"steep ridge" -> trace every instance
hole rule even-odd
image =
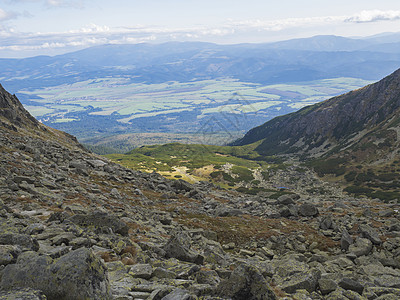
[[[194,185],[178,180],[168,180],[155,173],[144,173],[124,168],[85,150],[70,136],[42,125],[33,119],[14,96],[0,89],[1,109],[0,122],[0,299],[7,299],[208,299],[276,299],[280,298],[309,299],[353,299],[362,296],[373,299],[383,296],[395,299],[400,293],[400,224],[397,204],[386,204],[378,200],[361,200],[343,195],[340,189],[318,180],[313,172],[295,166],[282,170],[277,170],[275,175],[282,184],[292,184],[291,191],[280,191],[280,197],[273,197],[268,193],[252,196],[219,189],[205,181]]]
[[[258,127],[251,130],[241,139],[236,141],[233,145],[244,145],[258,142],[255,150],[263,155],[287,154],[296,156],[308,160],[320,176],[333,175],[335,181],[339,181],[346,187],[345,191],[358,195],[365,195],[386,200],[400,199],[400,177],[397,172],[400,165],[399,155],[400,143],[400,69],[377,83],[302,109],[298,112],[276,118]]]
[[[20,127],[24,126],[24,125],[32,127],[39,127],[39,122],[27,112],[24,108],[19,102],[16,96],[9,94],[0,84],[0,118],[4,119],[9,123],[8,127],[12,125]],[[1,122],[2,126],[8,126]],[[14,130],[18,130],[15,128],[14,126]]]
[[[53,129],[42,124],[38,121],[25,109],[16,96],[9,93],[0,85],[0,128],[4,128],[23,135],[34,136],[44,139],[56,140],[65,146],[69,147],[73,147],[73,146],[82,148],[75,137],[64,132]]]
[[[397,127],[400,116],[400,69],[393,74],[374,84],[365,87],[311,106],[305,107],[297,112],[279,117],[251,130],[242,138],[236,141],[233,145],[247,145],[262,140],[261,144],[257,147],[257,151],[264,154],[291,153],[320,156],[328,153],[334,149],[338,151],[352,146],[361,141],[362,137],[380,132],[386,128],[392,128],[393,133],[397,133]]]

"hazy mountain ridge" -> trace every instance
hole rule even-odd
[[[291,82],[338,77],[356,77],[366,79],[378,79],[395,70],[394,65],[400,61],[397,43],[390,44],[358,39],[352,39],[334,36],[319,36],[311,38],[292,40],[267,44],[254,44],[220,45],[208,43],[182,42],[172,42],[158,45],[148,44],[126,45],[103,45],[52,57],[42,56],[23,59],[1,59],[0,77],[7,88],[12,90],[31,89],[43,86],[51,86],[63,83],[70,83],[103,76],[129,76],[133,82],[156,83],[170,81],[179,81],[186,82],[191,80],[212,79],[222,77],[230,77],[256,83],[272,83]]]

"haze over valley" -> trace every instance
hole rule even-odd
[[[127,137],[133,133],[147,133],[188,134],[183,140],[178,136],[167,141],[196,141],[190,137],[205,133],[219,134],[207,141],[212,143],[223,144],[237,138],[246,131],[277,116],[296,111],[301,108],[366,85],[394,71],[400,63],[400,56],[397,51],[400,41],[388,45],[388,38],[396,41],[400,38],[398,34],[391,34],[384,39],[376,38],[352,39],[334,36],[322,36],[265,44],[218,45],[209,43],[175,42],[160,44],[110,45],[100,46],[52,57],[44,56],[22,59],[2,59],[0,77],[5,87],[15,92],[29,111],[43,123],[70,133],[87,143],[108,145],[123,150],[140,145]],[[119,143],[110,142],[111,136],[119,136]],[[154,143],[154,139],[144,140],[144,144]],[[207,142],[196,138],[198,144]]]

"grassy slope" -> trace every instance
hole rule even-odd
[[[150,172],[156,171],[168,177],[175,178],[181,178],[192,182],[201,180],[211,181],[225,187],[257,187],[260,182],[260,176],[254,175],[254,171],[258,169],[261,176],[267,177],[268,170],[277,166],[279,163],[272,158],[263,158],[253,151],[257,144],[239,147],[201,145],[190,145],[175,143],[162,145],[144,146],[133,150],[126,154],[115,154],[105,155],[109,158],[129,168]]]

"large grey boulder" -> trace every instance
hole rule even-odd
[[[0,237],[0,245],[14,245],[18,246],[24,251],[30,250],[34,251],[38,251],[39,249],[39,245],[36,239],[32,238],[30,235],[22,234],[10,233],[6,233],[8,234],[1,234]]]
[[[179,289],[176,289],[161,299],[162,300],[194,300],[198,298],[192,295],[186,290],[178,288]]]
[[[164,247],[165,252],[167,258],[174,258],[178,259],[182,261],[190,262],[198,264],[202,264],[204,261],[204,256],[200,255],[198,252],[191,249],[190,240],[190,236],[186,233],[182,232],[177,234],[173,235]]]
[[[153,268],[148,264],[138,264],[134,265],[130,268],[129,273],[132,277],[137,278],[142,278],[147,280],[151,278],[153,272]]]
[[[330,215],[323,217],[320,221],[319,226],[322,230],[326,230],[333,229],[335,226],[334,222],[332,218],[332,215]]]
[[[320,290],[322,294],[322,295],[326,295],[336,290],[338,286],[336,282],[330,279],[322,278],[320,280],[319,278],[318,285]]]
[[[310,268],[307,263],[298,260],[302,260],[301,256],[298,257],[294,256],[289,256],[285,259],[281,260],[273,261],[273,265],[275,266],[275,271],[273,275],[273,279],[280,287],[284,291],[288,293],[294,293],[298,290],[306,290],[311,293],[311,292],[315,291],[318,284],[318,280],[320,277],[320,272]]]
[[[194,187],[189,183],[188,182],[181,179],[180,179],[173,181],[171,185],[174,190],[178,193],[190,192],[190,191],[194,189]]]
[[[16,288],[27,287],[43,291],[47,298],[56,300],[81,299],[111,299],[110,288],[105,265],[88,249],[82,248],[71,252],[63,256],[57,260],[53,260],[49,255],[40,256],[34,252],[27,252],[23,253],[19,256],[16,264],[7,265],[4,271],[0,284],[0,288],[6,290],[11,290]]]
[[[345,251],[348,251],[349,248],[354,242],[353,238],[350,235],[346,229],[344,229],[342,233],[341,240],[341,249]]]
[[[220,217],[227,217],[238,216],[243,215],[243,211],[242,211],[239,209],[232,208],[226,207],[220,206],[222,207],[218,207],[215,211],[215,214]]]
[[[128,235],[129,228],[126,223],[120,220],[117,216],[100,211],[95,211],[88,214],[77,214],[69,218],[70,221],[80,226],[86,227],[91,226],[98,228],[107,233],[118,233],[124,236]]]
[[[320,277],[320,273],[314,270],[313,270],[308,273],[301,273],[297,274],[286,281],[281,285],[281,289],[286,292],[289,293],[294,293],[298,290],[306,290],[311,293],[312,292],[316,290],[318,284],[318,280]]]
[[[345,277],[343,278],[342,278],[338,284],[341,287],[346,290],[351,290],[356,292],[360,294],[362,294],[364,287],[362,284],[357,281],[350,278]]]
[[[305,203],[299,206],[299,215],[300,215],[304,217],[313,217],[318,215],[319,213],[319,212],[316,206],[310,203]]]
[[[213,286],[215,286],[219,284],[220,283],[220,279],[217,272],[213,270],[200,270],[200,271],[196,273],[196,281],[200,284],[207,284]]]
[[[357,238],[355,244],[349,246],[349,251],[353,253],[357,256],[360,257],[358,256],[368,255],[371,251],[373,247],[372,243],[369,239],[361,238]]]
[[[0,265],[7,265],[13,263],[15,263],[17,258],[20,253],[21,252],[17,246],[9,245],[0,245]]]
[[[245,264],[241,264],[233,271],[229,279],[223,281],[218,285],[217,289],[217,293],[220,297],[229,298],[236,300],[272,300],[276,299],[276,296],[267,282],[258,269],[252,266]]]
[[[89,160],[86,162],[90,163],[88,164],[94,168],[99,168],[103,167],[108,164],[107,163],[101,160],[97,159],[92,159],[94,160]]]
[[[295,204],[295,201],[293,200],[297,200],[299,197],[296,195],[284,194],[286,195],[281,195],[277,200],[277,204],[286,205]]]
[[[5,291],[0,291],[0,300],[46,300],[47,298],[42,291],[35,290],[28,288],[19,288],[21,289],[17,289]]]
[[[364,224],[360,224],[362,225],[359,225],[359,231],[361,235],[361,237],[369,239],[372,243],[376,245],[380,245],[382,242],[377,231],[373,228],[368,225]]]

